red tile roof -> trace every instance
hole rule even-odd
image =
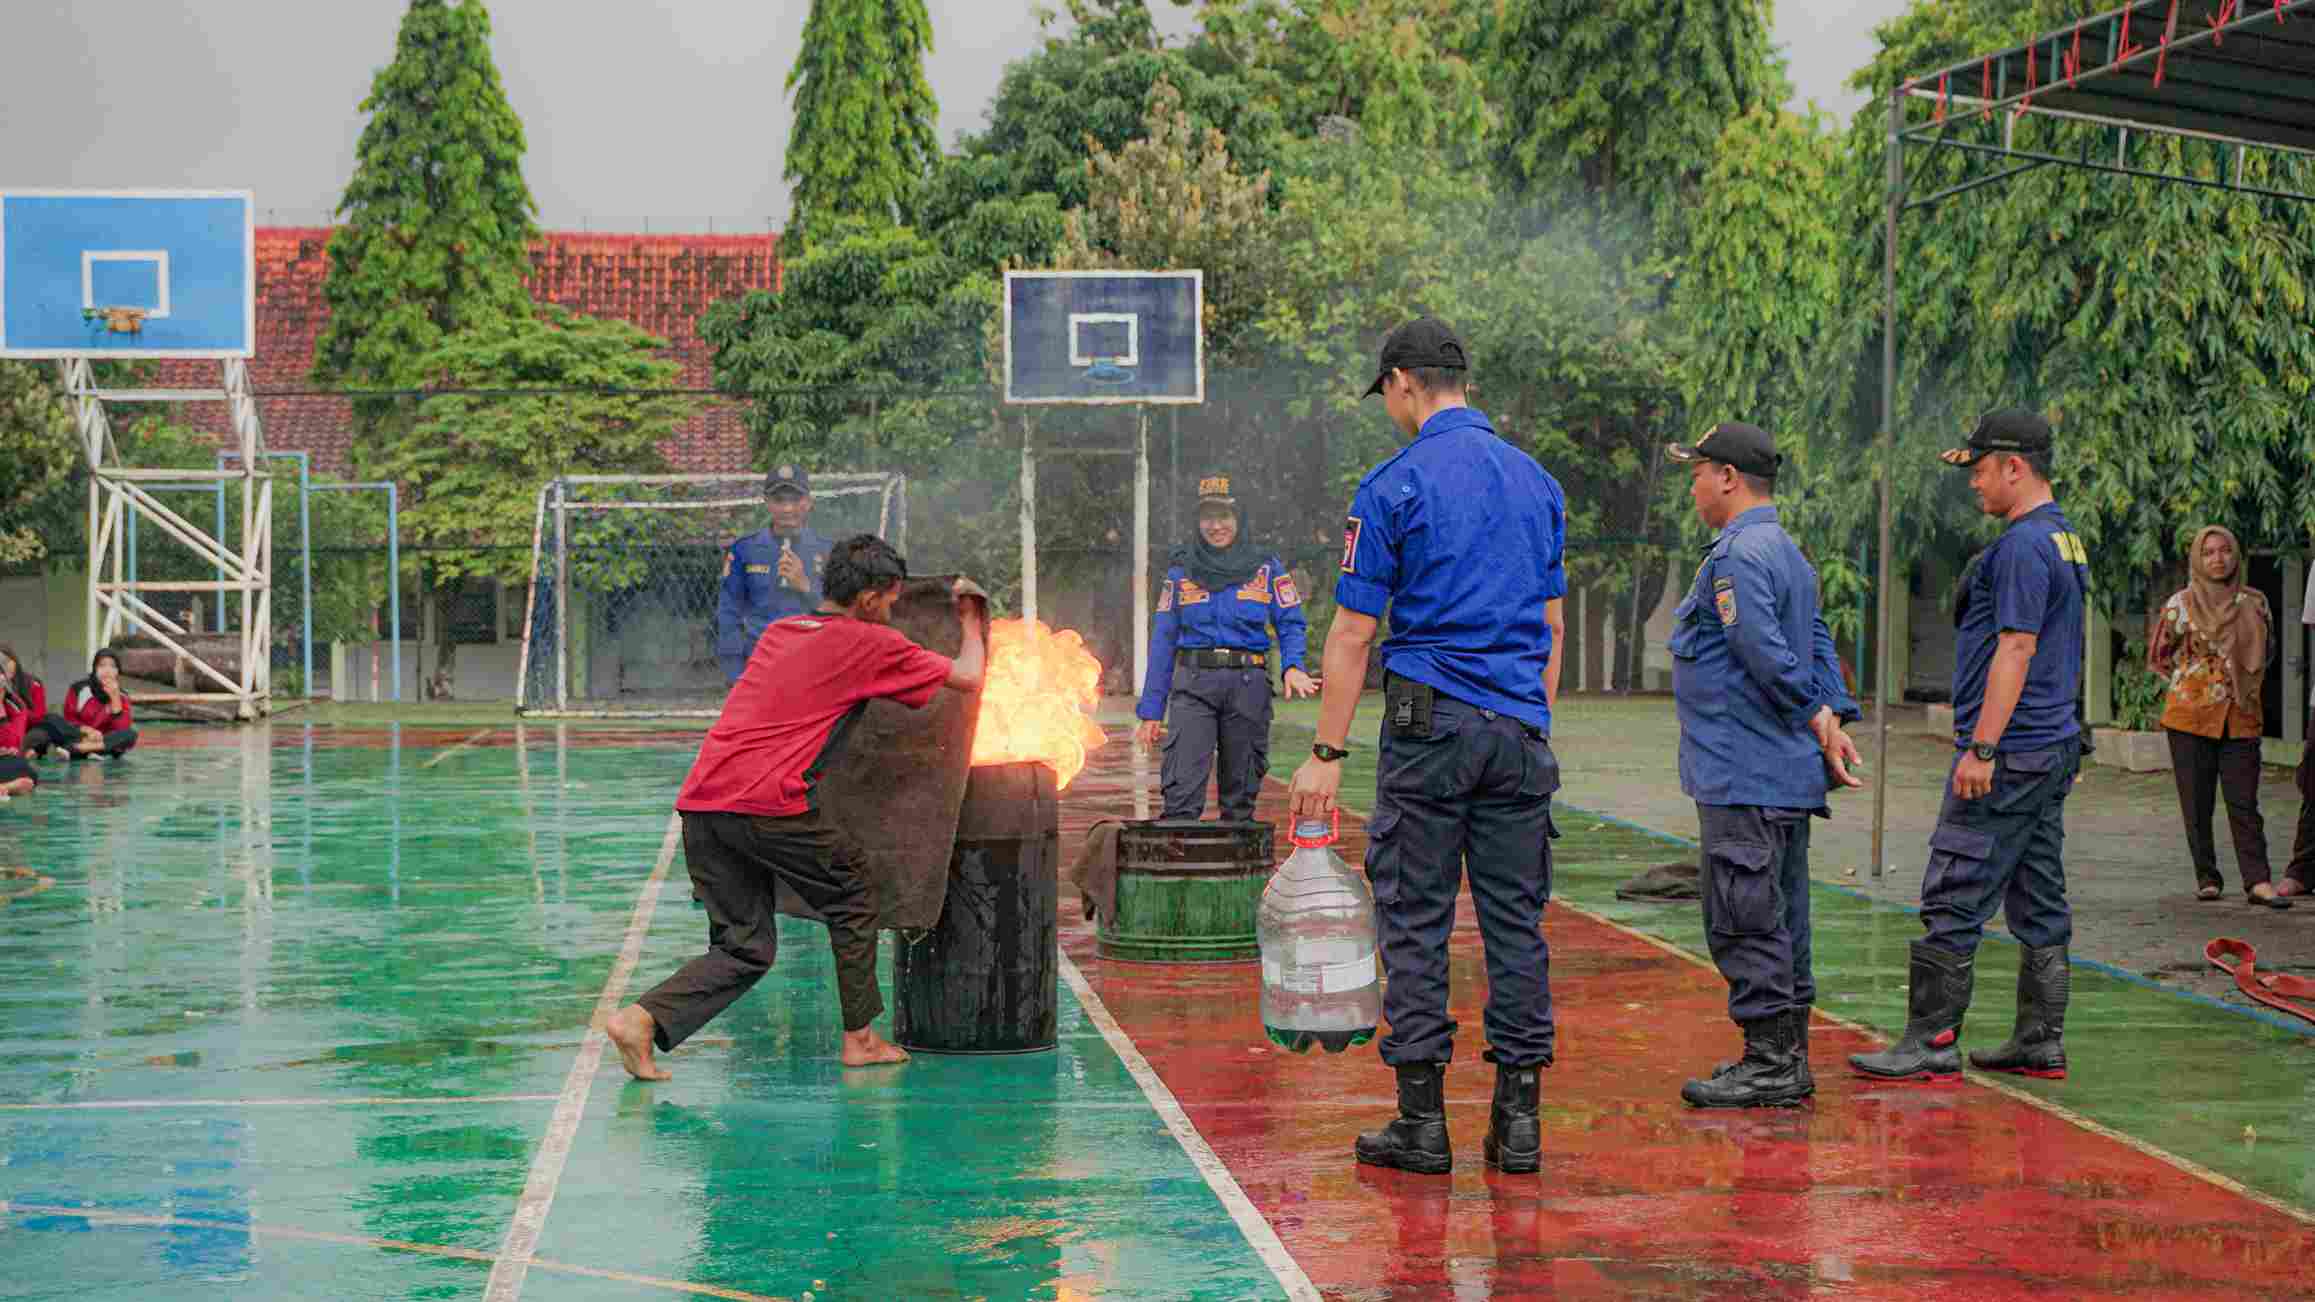
[[[712,349],[699,338],[695,326],[708,305],[720,299],[780,285],[776,235],[685,235],[548,232],[533,246],[528,284],[534,300],[632,324],[671,343],[667,355],[681,363],[681,386],[703,388],[712,384]],[[258,343],[251,376],[259,392],[309,389],[314,344],[328,317],[323,290],[331,228],[261,227],[256,233]],[[274,397],[261,400],[260,415],[269,450],[308,450],[318,473],[349,474],[350,405],[333,397]],[[710,402],[661,447],[675,469],[692,473],[747,469],[749,456],[741,406]],[[163,362],[159,383],[169,387],[214,387],[218,380],[213,362]],[[206,432],[222,435],[229,420],[221,403],[186,404],[178,417]]]

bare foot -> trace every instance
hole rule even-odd
[[[614,1013],[605,1026],[606,1036],[619,1051],[625,1070],[636,1080],[651,1081],[671,1079],[671,1074],[658,1067],[653,1057],[655,1024],[649,1013],[638,1005],[631,1005]]]
[[[910,1059],[905,1051],[885,1040],[871,1027],[865,1027],[858,1031],[845,1033],[842,1040],[841,1061],[846,1068],[903,1063]]]

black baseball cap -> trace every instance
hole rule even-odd
[[[1709,430],[1691,445],[1669,443],[1666,449],[1668,458],[1680,462],[1710,461],[1728,465],[1740,472],[1774,480],[1781,467],[1782,457],[1775,449],[1773,437],[1760,427],[1740,422],[1723,422]]]
[[[1964,447],[1946,450],[1940,454],[1940,459],[1955,467],[1969,467],[1988,454],[2000,452],[2021,454],[2048,453],[2054,446],[2054,437],[2050,425],[2040,414],[2022,407],[1996,410],[1983,416]]]
[[[780,464],[767,474],[764,489],[767,496],[784,489],[807,495],[811,492],[808,472],[792,464]]]
[[[1391,331],[1382,343],[1377,377],[1361,397],[1378,394],[1391,371],[1428,367],[1464,370],[1470,365],[1463,345],[1448,326],[1434,318],[1425,317],[1408,322]]]

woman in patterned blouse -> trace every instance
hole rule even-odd
[[[2273,639],[2272,620],[2265,597],[2246,583],[2239,545],[2228,529],[2211,525],[2198,531],[2189,550],[2189,585],[2169,598],[2153,622],[2146,659],[2151,669],[2169,679],[2168,701],[2160,722],[2167,731],[2199,900],[2218,900],[2223,894],[2211,829],[2214,793],[2222,784],[2239,873],[2251,904],[2278,909],[2291,907],[2290,901],[2277,896],[2271,883],[2264,825],[2257,803],[2263,726],[2262,687]]]

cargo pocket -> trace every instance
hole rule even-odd
[[[2045,787],[2063,763],[2063,748],[2048,748],[2039,750],[2003,755],[1999,758],[1994,789],[1990,798],[1990,807],[1997,812],[2008,812]]]
[[[1935,896],[1983,885],[1985,865],[1995,846],[1991,832],[1952,823],[1941,823],[1934,830],[1929,842],[1931,853],[1925,872],[1922,891],[1924,906]]]
[[[1711,929],[1728,936],[1754,936],[1772,933],[1783,913],[1779,882],[1769,868],[1773,854],[1768,844],[1748,842],[1720,842],[1710,850],[1710,888],[1715,907],[1709,922]]]
[[[1396,905],[1400,892],[1400,875],[1398,863],[1398,849],[1394,842],[1394,834],[1400,825],[1401,813],[1395,808],[1388,808],[1377,812],[1367,827],[1368,844],[1363,860],[1377,907]]]

